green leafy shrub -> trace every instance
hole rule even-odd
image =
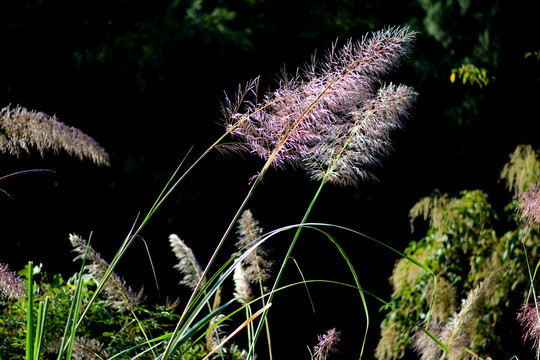
[[[500,347],[502,333],[493,330],[502,323],[504,314],[514,313],[521,307],[529,289],[528,261],[534,264],[540,259],[540,239],[537,232],[530,228],[513,213],[509,219],[516,229],[499,234],[492,223],[499,219],[489,202],[487,194],[479,190],[461,192],[459,197],[436,193],[419,201],[410,211],[411,227],[420,216],[429,223],[426,236],[409,244],[404,253],[428,266],[436,275],[436,282],[432,276],[405,259],[396,262],[390,281],[394,290],[387,315],[382,325],[381,337],[376,353],[378,359],[399,359],[411,348],[415,348],[423,359],[439,358],[443,351],[439,346],[419,332],[410,319],[422,319],[429,331],[447,345],[456,359],[467,357],[485,357],[501,351]],[[509,189],[521,193],[540,180],[540,163],[537,153],[529,146],[519,146],[511,156],[501,174]],[[507,209],[514,209],[519,202],[518,196]]]
[[[78,329],[75,350],[82,359],[85,352],[96,352],[94,358],[107,358],[109,354],[114,354],[137,345],[144,341],[143,329],[154,336],[162,335],[172,327],[179,317],[173,311],[177,303],[168,303],[151,307],[143,305],[138,305],[132,308],[133,313],[115,308],[107,298],[99,297],[90,305],[89,310]],[[34,309],[47,298],[49,303],[45,325],[44,338],[44,347],[50,358],[55,357],[64,331],[72,301],[75,295],[76,283],[80,280],[82,284],[83,299],[82,306],[88,305],[91,297],[95,294],[96,286],[96,281],[90,273],[84,273],[81,277],[77,274],[66,281],[58,273],[51,277],[39,266],[34,266]],[[21,359],[25,353],[25,340],[27,312],[27,297],[9,300],[5,299],[1,303],[0,326],[0,359]],[[20,273],[27,274],[27,268]],[[134,314],[140,322],[134,321]],[[25,277],[24,282],[29,282]]]

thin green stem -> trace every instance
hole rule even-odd
[[[29,261],[27,267],[27,278],[28,282],[27,289],[27,313],[26,336],[26,360],[34,360],[34,333],[35,327],[34,327],[33,304],[33,262]]]
[[[269,295],[268,302],[271,303],[276,289],[279,284],[284,272],[286,266],[294,248],[299,237],[304,224],[306,223],[309,215],[316,201],[324,186],[328,175],[327,174],[321,182],[316,192],[297,229],[285,256],[279,271],[277,275]],[[252,353],[254,350],[254,346],[262,330],[263,321],[267,316],[267,311],[265,311],[261,318],[258,324],[254,339],[254,343],[250,346],[249,353]]]
[[[35,338],[34,347],[34,359],[39,360],[40,352],[41,352],[41,348],[43,344],[45,329],[45,322],[49,304],[49,298],[50,297],[46,296],[44,302],[40,302],[39,306],[38,315]]]

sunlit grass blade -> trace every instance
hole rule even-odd
[[[426,328],[429,324],[430,317],[432,312],[435,295],[437,288],[437,280],[435,275],[431,269],[404,253],[386,244],[360,232],[343,226],[324,223],[309,223],[305,222],[295,225],[291,225],[274,230],[262,237],[265,240],[274,235],[283,231],[296,229],[295,236],[292,243],[290,245],[279,272],[274,283],[274,286],[269,294],[269,301],[270,303],[275,293],[282,273],[286,264],[286,260],[291,258],[292,249],[298,238],[300,229],[305,228],[311,228],[321,232],[327,233],[318,228],[329,227],[347,231],[374,242],[390,250],[400,256],[405,258],[429,273],[434,279],[434,287],[430,302],[428,314],[426,320]],[[262,328],[262,321],[260,321],[255,336],[255,342],[256,342]],[[369,315],[367,312],[367,308],[364,297],[362,299],[366,312],[367,319],[369,319]],[[354,274],[358,287],[361,289],[358,279]],[[352,267],[350,260],[346,259],[348,265]],[[253,350],[253,345],[250,349],[250,354]],[[266,316],[266,312],[262,318],[263,320]],[[342,256],[347,256],[343,251]]]
[[[168,333],[146,341],[142,343],[124,350],[108,358],[108,360],[122,359],[123,358],[132,352],[136,350],[144,347],[148,347],[130,359],[134,359],[138,357],[143,356],[152,351],[156,351],[158,347],[162,346],[165,341],[172,335]]]
[[[178,344],[185,342],[189,338],[187,334],[193,334],[192,324],[196,317],[200,314],[203,307],[209,302],[211,298],[223,284],[226,279],[231,277],[234,271],[235,267],[240,266],[242,261],[255,250],[255,249],[269,238],[282,230],[272,232],[260,237],[259,241],[254,241],[252,245],[240,255],[229,259],[211,278],[202,290],[197,293],[192,295],[178,322],[176,327],[172,334],[171,338],[163,354],[160,358],[164,360],[169,358],[174,349],[178,348]],[[214,311],[215,316],[220,313]],[[226,304],[236,300],[233,299]]]
[[[340,285],[352,288],[362,292],[362,293],[371,297],[382,303],[385,306],[394,310],[406,319],[413,325],[416,327],[435,342],[448,354],[452,354],[451,353],[450,349],[443,343],[425,327],[421,326],[415,319],[413,319],[402,311],[373,293],[357,287],[353,285],[335,281],[327,280],[308,280],[308,282],[313,283],[328,283]]]
[[[27,278],[28,282],[27,289],[27,312],[26,335],[26,359],[33,360],[34,356],[34,326],[33,291],[34,291],[33,284],[34,282],[33,277],[33,273],[34,269],[32,260],[27,264]]]
[[[164,352],[155,359],[164,360],[169,358],[176,350],[185,343],[196,334],[202,330],[206,325],[210,323],[212,319],[219,315],[228,307],[234,302],[234,299],[230,299],[226,304],[222,305],[218,308],[205,316],[200,320],[192,326],[187,329],[182,329],[186,331],[184,332],[175,331],[171,334],[170,339],[168,343]],[[193,316],[189,319],[193,320]]]
[[[245,321],[239,326],[226,338],[209,353],[201,360],[205,360],[207,359],[213,354],[221,348],[233,337],[240,331],[262,314],[269,308],[271,307],[271,303],[267,303],[265,306],[260,309],[248,319]]]
[[[311,294],[307,285],[307,283],[305,283],[305,287],[308,298],[309,301],[313,312],[315,313],[315,308],[313,300]],[[295,259],[291,257],[291,259],[294,263],[303,281],[305,281],[305,278],[303,273],[298,263]]]
[[[92,233],[91,233],[88,240],[85,257],[83,257],[81,267],[79,272],[75,279],[76,279],[76,284],[75,293],[72,300],[67,319],[58,355],[57,360],[64,358],[67,360],[71,359],[76,330],[78,325],[77,321],[82,302],[82,297],[83,277],[87,254],[90,248]]]
[[[412,263],[424,270],[432,276],[434,281],[434,287],[429,307],[429,310],[426,319],[427,327],[429,324],[430,318],[432,313],[433,305],[437,288],[437,278],[434,272],[428,267],[415,259],[396,249],[374,238],[353,229],[348,228],[343,226],[333,224],[321,223],[309,223],[304,226],[321,227],[328,227],[340,229],[357,235],[363,237],[380,245],[384,247],[393,252],[401,257],[405,258]]]
[[[368,308],[363,292],[363,290],[360,284],[358,276],[356,272],[352,263],[346,253],[343,249],[329,233],[315,227],[309,227],[320,232],[326,236],[333,244],[336,247],[348,266],[351,273],[354,279],[356,285],[359,291],[366,318],[366,327],[365,331],[360,352],[360,359],[362,358],[365,347],[366,342],[369,328],[370,320]]]
[[[38,315],[36,329],[35,333],[34,350],[34,360],[38,360],[39,358],[44,339],[45,331],[46,316],[48,311],[49,301],[49,297],[45,297],[44,302],[40,302],[38,311]]]

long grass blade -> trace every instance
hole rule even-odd
[[[364,295],[363,290],[360,284],[358,276],[356,272],[352,263],[346,253],[343,249],[329,233],[317,228],[312,228],[318,231],[325,235],[334,245],[342,256],[347,264],[352,275],[354,279],[356,285],[359,291],[359,294],[361,298],[363,307],[365,312],[366,320],[366,327],[362,344],[360,354],[360,359],[362,358],[365,347],[366,342],[369,328],[369,319],[370,321],[369,313],[366,301]]]
[[[234,271],[235,267],[240,266],[243,259],[253,252],[261,244],[281,230],[278,230],[261,237],[258,241],[253,242],[252,246],[246,250],[238,257],[229,259],[212,277],[201,291],[196,295],[201,297],[196,303],[192,300],[197,297],[193,295],[183,314],[178,322],[169,342],[160,359],[167,360],[175,348],[177,348],[179,343],[183,343],[189,338],[188,334],[192,334],[192,329],[191,325],[196,317],[199,315],[202,309],[210,300],[210,299],[221,286],[225,280],[231,276]],[[215,310],[213,313],[218,314]]]
[[[149,340],[137,345],[130,348],[124,350],[108,358],[108,360],[114,360],[119,358],[123,358],[132,352],[145,346],[152,345],[148,347],[150,348],[144,350],[140,353],[131,359],[136,358],[154,350],[158,347],[162,345],[172,334],[168,333]]]
[[[74,296],[72,300],[61,343],[58,355],[57,360],[61,360],[64,355],[67,360],[71,359],[75,334],[78,325],[77,320],[82,301],[83,274],[86,263],[86,259],[90,245],[92,234],[91,232],[88,242],[85,256],[83,257],[81,267],[77,277],[76,278],[76,287]]]
[[[34,360],[34,332],[35,328],[34,325],[33,292],[33,274],[34,268],[33,263],[34,262],[30,261],[27,266],[27,278],[28,282],[27,291],[27,312],[26,335],[26,360]]]
[[[309,301],[312,308],[313,313],[315,313],[315,308],[313,300],[311,294],[307,285],[307,283],[305,283],[305,287],[308,298]],[[303,273],[296,259],[292,258],[291,259],[294,263],[303,281],[305,281],[305,278]]]
[[[201,360],[205,360],[207,359],[218,350],[223,347],[226,343],[240,331],[244,328],[263,313],[264,312],[271,307],[271,303],[267,303],[265,306],[258,310],[255,314],[245,321],[226,338],[209,353]]]
[[[44,339],[45,330],[46,316],[48,311],[49,301],[49,297],[46,297],[44,302],[40,303],[39,306],[37,323],[36,330],[34,346],[34,359],[39,360],[39,358]]]

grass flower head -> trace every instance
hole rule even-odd
[[[533,184],[528,191],[519,194],[514,197],[521,200],[518,205],[516,209],[522,220],[526,220],[531,227],[538,226],[540,223],[540,189],[537,184]]]
[[[402,85],[381,85],[379,78],[394,68],[407,53],[415,35],[406,28],[390,28],[375,33],[359,42],[348,41],[342,49],[332,48],[324,61],[320,63],[315,62],[300,75],[282,80],[279,89],[266,95],[261,103],[255,104],[244,100],[248,92],[256,93],[257,81],[251,82],[235,102],[227,100],[224,111],[226,122],[233,135],[242,140],[242,144],[234,148],[256,154],[279,168],[288,163],[305,169],[312,178],[318,180],[324,178],[338,184],[354,184],[362,179],[374,177],[371,168],[381,162],[391,150],[390,131],[401,127],[400,117],[406,115],[417,94],[410,88]]]
[[[120,310],[131,309],[142,302],[143,298],[143,288],[138,293],[134,293],[133,291],[120,276],[113,272],[105,281],[103,289],[108,305]],[[89,263],[84,267],[95,279],[98,283],[101,282],[107,272],[109,265],[93,248],[88,245],[86,241],[79,236],[74,234],[70,234],[69,238],[74,250],[78,255],[73,260],[84,259]]]
[[[15,300],[25,296],[26,294],[25,289],[25,285],[23,279],[17,274],[11,270],[8,265],[4,263],[0,263],[0,299],[8,299]]]
[[[242,272],[246,277],[246,281],[249,283],[266,283],[271,277],[270,273],[273,264],[272,260],[268,260],[268,252],[261,244],[255,249],[249,253],[243,261],[241,266],[245,266]],[[259,225],[259,221],[254,218],[250,210],[245,210],[238,222],[238,226],[237,230],[238,238],[236,245],[239,250],[244,250],[254,243],[255,241],[259,240],[263,233],[263,229]]]
[[[314,347],[314,351],[313,358],[316,360],[325,360],[330,353],[334,353],[338,352],[336,346],[339,342],[341,333],[334,329],[330,329],[326,334],[322,335],[318,335],[318,344]]]
[[[58,154],[61,150],[69,154],[77,156],[81,160],[85,158],[92,160],[96,165],[110,165],[108,154],[105,151],[94,139],[87,135],[77,128],[68,126],[58,121],[55,116],[50,116],[41,112],[31,111],[21,107],[17,107],[13,108],[9,106],[0,110],[0,152],[19,156],[24,152],[30,152],[30,148],[34,148],[43,156],[47,149]]]
[[[532,302],[524,306],[518,313],[517,318],[524,330],[523,339],[526,340],[528,339],[533,341],[533,349],[537,352],[537,356],[540,351],[540,323],[539,316],[536,303]],[[540,297],[538,297],[536,301],[540,302]]]
[[[169,241],[173,252],[179,261],[174,267],[182,273],[184,277],[180,284],[187,286],[194,291],[201,279],[201,277],[203,272],[192,250],[175,234],[171,234],[169,237]],[[203,278],[202,285],[203,287],[206,282]]]

